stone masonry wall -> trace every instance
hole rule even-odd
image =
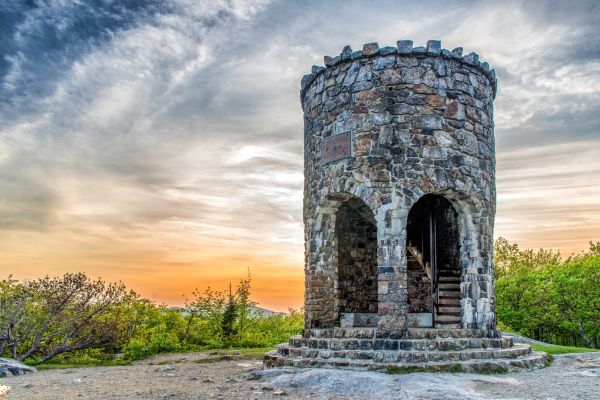
[[[376,221],[378,253],[378,336],[392,335],[407,328],[407,289],[406,224],[409,209],[423,194],[436,193],[450,201],[458,213],[460,243],[462,324],[466,328],[478,328],[482,335],[496,336],[492,256],[493,227],[495,210],[495,172],[493,118],[493,101],[496,89],[495,73],[473,53],[463,56],[461,48],[450,51],[442,49],[439,41],[429,41],[426,47],[413,47],[411,41],[399,41],[396,47],[380,47],[375,43],[366,44],[361,51],[353,52],[347,45],[339,56],[325,58],[326,67],[313,67],[313,72],[302,79],[301,97],[304,114],[305,177],[304,206],[306,266],[305,316],[307,328],[338,326],[339,308],[339,264],[335,230],[338,207],[350,199],[359,199],[371,209]],[[325,159],[322,150],[325,139],[350,131],[350,153],[338,160]]]
[[[408,313],[417,313],[432,312],[431,293],[431,280],[427,275],[425,269],[412,257],[408,254],[407,269],[407,288],[409,308]]]

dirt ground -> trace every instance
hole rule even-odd
[[[13,387],[8,400],[28,399],[241,399],[245,400],[278,398],[293,399],[371,399],[386,398],[411,399],[600,399],[600,353],[592,353],[557,356],[552,366],[544,369],[497,375],[447,374],[425,374],[389,375],[381,373],[332,370],[302,370],[260,371],[261,359],[240,359],[205,353],[186,353],[156,356],[128,366],[60,369],[1,379],[0,383]],[[208,361],[216,358],[226,358],[219,362]],[[247,374],[255,369],[257,374]]]

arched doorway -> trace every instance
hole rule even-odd
[[[339,322],[341,327],[364,326],[377,326],[378,296],[377,236],[376,222],[373,213],[365,203],[356,198],[350,198],[342,203],[337,210],[335,231],[336,233],[338,258],[338,306]]]
[[[443,197],[438,195],[428,194],[419,199],[410,210],[408,218],[407,231],[407,271],[409,324],[413,326],[432,326],[440,328],[461,328],[460,284],[461,279],[459,230],[458,232],[458,214],[449,201]]]

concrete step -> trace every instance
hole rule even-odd
[[[445,317],[442,320],[444,321],[455,320],[460,323],[461,317],[461,313],[459,312],[437,312],[435,318],[436,321],[439,321],[441,317]]]
[[[438,309],[438,313],[451,313],[460,315],[462,310],[461,311],[460,303],[457,304],[459,305],[448,305],[438,306],[437,311]]]
[[[444,351],[455,350],[495,348],[510,348],[514,344],[512,338],[508,337],[496,338],[476,338],[462,337],[463,338],[448,337],[442,338],[435,336],[426,337],[418,334],[419,338],[391,339],[384,339],[380,338],[372,339],[364,339],[312,338],[308,339],[297,336],[290,338],[289,343],[277,346],[283,348],[287,347],[296,349],[337,350],[404,350],[408,351],[417,350],[421,351],[432,350],[440,350]]]
[[[457,329],[462,327],[462,325],[463,324],[449,321],[443,322],[445,321],[438,322],[437,320],[434,325],[435,328],[443,329],[447,329],[451,328],[453,329]]]
[[[455,270],[451,270],[441,269],[443,270],[438,270],[438,281],[440,278],[447,277],[461,277],[463,272]]]
[[[445,289],[443,290],[439,290],[438,293],[438,298],[455,298],[460,299],[461,295],[460,290],[451,290]]]
[[[446,329],[424,328],[409,328],[406,333],[406,339],[433,339],[440,338],[444,339],[449,338],[468,338],[477,336],[477,332],[475,330],[461,329]]]
[[[435,318],[435,322],[437,323],[442,322],[450,322],[459,323],[460,321],[460,314],[456,315],[438,314],[437,314]]]
[[[310,337],[315,338],[330,338],[334,337],[339,338],[372,338],[375,336],[376,328],[372,327],[351,327],[337,327],[336,328],[318,329],[311,329],[307,332]]]
[[[449,283],[447,282],[460,283],[461,281],[461,276],[459,275],[455,275],[457,276],[439,276],[438,279],[438,283]]]
[[[456,291],[460,291],[460,286],[459,282],[439,282],[438,285],[438,289],[441,290]]]
[[[445,351],[443,350],[389,350],[385,349],[377,350],[330,350],[303,348],[299,349],[295,348],[290,348],[284,345],[277,348],[278,354],[294,357],[313,358],[320,358],[324,359],[333,358],[360,359],[372,359],[379,362],[415,362],[438,361],[477,359],[496,358],[515,358],[526,355],[531,351],[529,345],[520,345],[505,349],[495,349],[491,348],[485,349],[466,349]]]
[[[540,352],[530,352],[524,355],[516,355],[519,353],[512,353],[492,352],[492,357],[480,359],[474,358],[463,360],[456,360],[416,362],[412,363],[402,362],[380,362],[373,359],[354,359],[330,357],[326,359],[316,358],[288,357],[272,351],[265,354],[264,363],[267,368],[274,367],[307,367],[340,368],[363,370],[372,370],[386,372],[403,372],[403,368],[407,372],[477,372],[481,373],[500,372],[505,372],[522,368],[536,368],[543,367],[547,361],[547,354]],[[494,353],[498,357],[493,357]]]
[[[460,307],[460,298],[458,297],[441,297],[443,298],[438,298],[437,304],[439,305],[452,306]]]

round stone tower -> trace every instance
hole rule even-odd
[[[372,325],[376,319],[378,329],[392,333],[414,326],[450,326],[480,329],[486,336],[496,336],[492,255],[495,202],[493,104],[496,88],[495,73],[473,53],[463,57],[462,49],[442,50],[439,41],[429,41],[426,47],[413,47],[412,41],[399,41],[397,47],[378,48],[376,43],[366,44],[361,51],[352,52],[349,46],[336,58],[325,57],[327,68],[317,67],[302,80],[301,100],[304,112],[305,176],[304,209],[306,256],[306,328],[333,327],[343,325]]]
[[[296,337],[265,359],[266,365],[339,366],[372,366],[384,363],[465,360],[478,357],[474,351],[464,355],[436,354],[416,355],[415,350],[454,350],[496,348],[516,352],[509,357],[532,357],[539,362],[543,357],[529,355],[530,349],[514,348],[509,338],[501,338],[496,328],[493,263],[493,230],[495,210],[495,171],[493,103],[496,92],[495,72],[473,52],[463,57],[461,47],[450,51],[441,48],[440,41],[430,40],[425,47],[413,47],[412,41],[402,40],[394,47],[379,48],[376,43],[364,44],[362,51],[354,51],[347,45],[337,57],[325,57],[325,67],[313,66],[312,73],[303,77],[300,92],[304,118],[304,148],[305,298],[305,330],[302,338]],[[453,338],[440,346],[440,338]]]

